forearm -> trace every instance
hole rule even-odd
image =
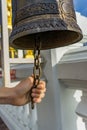
[[[1,88],[0,89],[0,104],[12,104],[12,103],[14,99],[14,90],[13,92],[14,88],[9,88],[3,87]]]

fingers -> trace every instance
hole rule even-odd
[[[39,86],[38,84],[37,88],[33,88],[32,90],[32,94],[31,94],[33,98],[33,100],[35,103],[39,103],[43,100],[41,99],[45,97],[46,87],[45,82],[44,81],[40,81]]]
[[[32,97],[35,98],[43,98],[45,95],[45,93],[40,94],[34,93],[32,93]]]

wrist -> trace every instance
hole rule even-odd
[[[12,102],[13,102],[15,97],[15,93],[14,88],[8,88],[4,87],[0,89],[0,104],[12,104]]]

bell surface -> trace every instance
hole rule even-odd
[[[76,17],[73,4],[73,0],[12,0],[12,8],[13,12],[12,17],[13,21],[12,22],[13,29],[10,38],[10,45],[13,47],[20,49],[33,49],[35,44],[35,37],[37,37],[37,34],[40,38],[41,44],[41,48],[42,50],[46,49],[50,49],[58,47],[60,47],[72,44],[77,42],[81,40],[83,36],[81,30],[77,24]]]

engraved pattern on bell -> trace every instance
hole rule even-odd
[[[50,49],[58,47],[60,47],[75,43],[82,39],[82,34],[81,30],[78,25],[76,19],[75,13],[73,5],[73,0],[32,0],[16,0],[17,1],[16,11],[15,12],[13,11],[13,29],[10,38],[10,45],[16,48],[23,49],[33,49],[34,45],[34,40],[36,35],[38,34],[40,37],[42,45],[42,50],[46,49]],[[13,10],[14,10],[15,7],[13,5]],[[16,1],[14,0],[12,0],[12,1]]]
[[[50,14],[58,14],[59,13],[56,3],[36,3],[38,4],[28,5],[25,7],[17,11],[17,17],[16,18],[18,23],[20,20],[24,20],[25,18],[37,15]]]
[[[63,3],[62,6],[64,13],[69,14],[73,16],[75,15],[74,10],[71,5],[70,3],[66,2],[67,3]]]

